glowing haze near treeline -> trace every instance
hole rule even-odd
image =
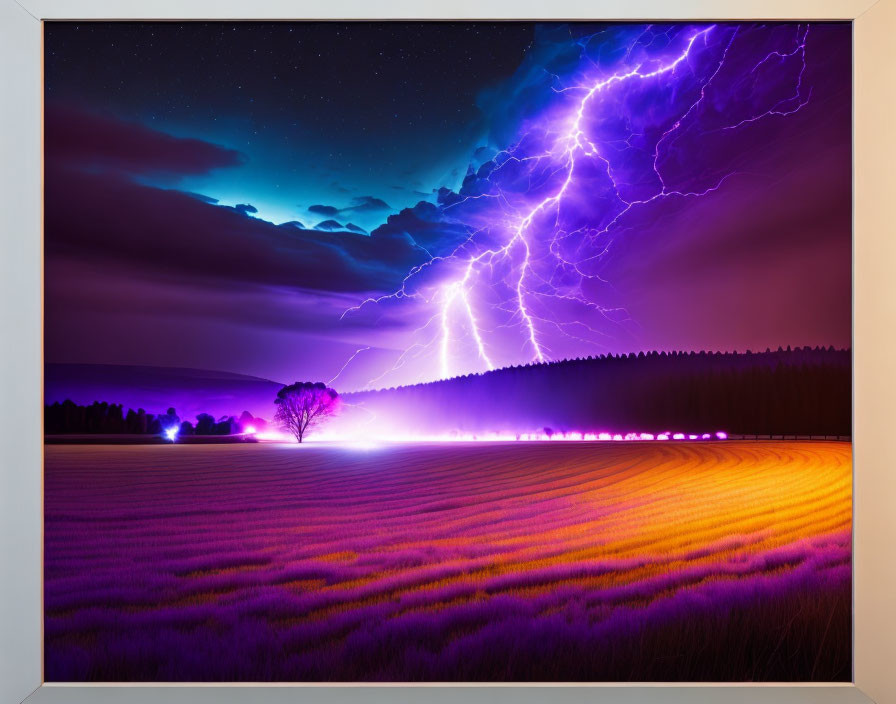
[[[47,40],[47,361],[160,365],[218,369],[282,380],[322,379],[342,390],[394,386],[537,361],[651,349],[761,349],[791,344],[848,346],[850,330],[850,38],[847,24],[553,25],[371,25],[361,24],[180,25],[50,25]],[[346,93],[367,77],[374,87],[347,106]],[[159,86],[160,77],[180,66],[177,81]],[[314,123],[313,106],[335,125]],[[309,83],[321,99],[310,106]]]

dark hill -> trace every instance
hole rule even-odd
[[[828,348],[787,349],[762,353],[646,353],[599,357],[520,366],[430,383],[385,390],[344,394],[344,400],[374,413],[378,423],[400,432],[443,434],[454,431],[478,433],[496,432],[516,434],[540,431],[546,427],[558,432],[656,432],[663,431],[702,432],[719,430],[748,434],[851,434],[851,351]]]
[[[89,364],[49,364],[45,365],[45,403],[50,404],[68,399],[80,405],[88,405],[96,401],[121,404],[126,408],[143,408],[150,413],[163,413],[170,407],[174,407],[181,418],[193,420],[200,413],[209,413],[216,416],[235,415],[247,410],[254,416],[270,419],[274,412],[274,400],[281,384],[266,379],[226,372],[194,369],[145,366]]]

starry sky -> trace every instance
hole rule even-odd
[[[440,187],[457,187],[487,127],[476,96],[514,72],[534,38],[533,25],[512,23],[491,25],[428,23],[397,25],[386,23],[245,23],[49,23],[46,34],[46,88],[48,98],[146,125],[170,135],[205,140],[240,151],[246,157],[242,168],[182,178],[179,187],[213,195],[222,205],[252,204],[259,217],[278,223],[294,219],[311,226],[337,215],[366,229],[379,225],[388,214],[413,205]]]
[[[49,23],[45,24],[45,351],[46,361],[173,366],[223,370],[285,381],[319,378],[345,390],[397,385],[538,360],[646,349],[761,349],[783,345],[849,345],[851,322],[850,32],[848,24],[704,25],[678,26],[500,23]]]

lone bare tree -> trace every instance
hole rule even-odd
[[[298,382],[283,387],[278,393],[275,401],[277,408],[275,419],[282,428],[293,434],[300,444],[311,430],[337,411],[339,404],[339,395],[335,390],[320,382]]]

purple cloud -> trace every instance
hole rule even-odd
[[[216,169],[237,166],[245,162],[245,158],[240,152],[200,140],[174,137],[139,124],[80,110],[71,106],[51,103],[45,109],[45,153],[48,162],[98,170],[114,171],[129,174],[149,174],[188,175],[203,174]]]

